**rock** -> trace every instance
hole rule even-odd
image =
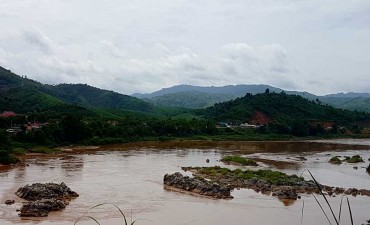
[[[20,210],[20,217],[43,217],[48,216],[48,212],[64,209],[71,199],[79,196],[76,192],[72,191],[65,183],[58,184],[54,183],[47,183],[43,184],[39,183],[35,183],[31,185],[26,185],[23,187],[19,188],[15,194],[19,197],[28,200],[28,202],[24,202]]]
[[[190,178],[187,176],[183,176],[181,173],[177,172],[171,175],[167,174],[164,177],[164,184],[172,187],[191,192],[201,195],[208,196],[219,199],[228,199],[233,198],[231,195],[231,189],[228,187],[220,185],[216,183],[212,183],[202,178],[197,177],[195,178]]]
[[[297,200],[298,196],[295,190],[293,189],[288,188],[286,189],[281,189],[273,192],[272,195],[278,197],[280,199],[286,199]]]
[[[344,193],[347,195],[357,196],[359,193],[358,189],[354,188],[351,188],[347,189]]]
[[[358,170],[358,167],[356,166],[354,166],[353,169]]]
[[[49,212],[63,209],[69,204],[61,200],[53,199],[43,199],[41,200],[32,201],[24,203],[21,209],[20,210],[20,214],[18,214],[22,217],[47,217]]]
[[[58,184],[54,183],[49,183],[43,184],[39,183],[35,183],[31,185],[27,185],[23,187],[19,188],[15,194],[19,197],[27,200],[32,201],[44,199],[49,199],[53,198],[62,199],[69,199],[74,198],[79,196],[76,192],[72,191],[65,183]]]
[[[15,203],[15,200],[6,200],[5,203],[7,205],[11,205]]]
[[[208,159],[206,159],[206,163],[209,163],[211,161]]]

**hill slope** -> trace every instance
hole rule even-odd
[[[250,122],[257,111],[264,114],[275,123],[278,123],[290,125],[297,121],[304,121],[306,122],[311,120],[330,121],[340,124],[347,124],[353,122],[370,119],[370,114],[350,111],[348,110],[338,109],[328,105],[323,105],[314,101],[308,100],[300,96],[290,95],[283,93],[269,93],[267,94],[247,95],[241,98],[226,102],[217,104],[204,110],[200,111],[201,114],[219,121],[231,121]]]
[[[111,91],[104,90],[97,88],[84,84],[61,84],[54,86],[45,86],[40,90],[60,99],[68,103],[77,104],[92,107],[111,109],[121,109],[137,111],[149,112],[154,108],[151,104],[139,99],[126,95],[121,94]]]
[[[155,92],[147,94],[141,94],[137,93],[132,95],[146,100],[156,105],[167,106],[185,107],[192,108],[201,108],[213,105],[214,104],[238,98],[243,96],[248,93],[254,94],[264,93],[267,88],[271,92],[279,93],[283,91],[288,94],[301,96],[310,100],[314,100],[318,99],[324,103],[340,108],[352,110],[363,111],[370,112],[370,94],[366,93],[342,93],[319,96],[307,92],[291,91],[287,91],[279,88],[260,84],[262,85],[231,85],[219,87],[206,87],[187,85],[180,85],[168,88],[165,88]]]
[[[12,102],[10,106],[8,103],[1,108],[9,107],[4,110],[10,110],[12,107],[24,112],[32,108],[31,105],[34,105],[33,109],[46,109],[50,107],[49,103],[54,102],[76,104],[83,106],[110,109],[130,110],[135,111],[149,112],[153,110],[153,106],[149,103],[131,96],[121,94],[111,91],[104,90],[87,85],[81,84],[62,84],[54,86],[50,85],[45,85],[29,79],[21,77],[4,68],[0,67],[0,96],[2,99],[3,104],[5,104],[7,96]],[[51,101],[45,101],[45,99],[49,99]]]

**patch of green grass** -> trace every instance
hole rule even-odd
[[[247,166],[258,166],[258,165],[254,160],[245,158],[244,157],[236,156],[226,156],[222,158],[221,161],[225,163],[235,163]]]
[[[13,154],[18,155],[22,155],[28,152],[25,148],[18,147],[13,149],[12,150]]]
[[[338,156],[336,156],[332,157],[329,161],[329,163],[336,164],[341,164],[342,162],[339,158]]]
[[[262,170],[243,170],[239,169],[231,170],[227,168],[223,168],[218,166],[212,167],[205,167],[201,168],[197,167],[194,168],[201,174],[215,177],[220,176],[228,175],[235,178],[245,180],[256,179],[260,180],[264,180],[271,184],[276,185],[291,185],[304,180],[305,179],[296,175],[288,175],[282,172],[270,170],[260,169]]]
[[[351,157],[350,158],[348,157],[346,157],[346,161],[349,163],[357,163],[364,162],[364,161],[361,156],[357,155]]]

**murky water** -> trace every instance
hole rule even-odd
[[[73,224],[75,220],[86,212],[104,224],[114,225],[124,224],[117,210],[112,205],[94,209],[89,208],[101,203],[113,203],[120,207],[129,218],[140,219],[134,224],[143,225],[151,224],[172,225],[192,224],[197,225],[235,225],[245,224],[264,225],[268,224],[283,225],[296,225],[301,223],[301,212],[304,201],[303,225],[329,224],[312,196],[305,196],[294,202],[282,202],[273,197],[260,194],[250,190],[235,190],[232,194],[235,198],[231,200],[215,200],[164,190],[162,181],[164,173],[182,172],[180,166],[203,166],[224,165],[216,160],[227,154],[240,154],[259,159],[261,167],[277,169],[290,174],[299,174],[306,169],[310,170],[319,182],[328,185],[370,189],[370,176],[363,168],[369,164],[370,152],[369,140],[357,141],[347,140],[343,146],[338,142],[328,143],[324,141],[316,142],[229,142],[216,143],[210,142],[177,142],[141,143],[107,146],[96,151],[82,151],[77,154],[69,153],[53,157],[31,157],[27,158],[28,167],[10,169],[0,172],[0,224],[9,225],[14,223],[49,225]],[[35,182],[64,182],[80,195],[63,212],[53,212],[47,218],[23,219],[19,218],[16,211],[22,201],[13,194],[18,187]],[[349,197],[356,224],[364,223],[366,219],[370,219],[370,197]],[[357,170],[353,169],[353,164],[332,165],[327,162],[333,155],[348,156],[359,154],[365,159],[365,163],[356,164]],[[335,211],[339,211],[340,197],[329,197]],[[2,203],[7,199],[15,199],[17,203],[8,207]],[[343,224],[349,224],[349,217],[346,210],[342,217]],[[78,224],[97,224],[92,221],[85,220]],[[306,157],[306,161],[298,157]],[[210,159],[210,163],[206,163],[206,159]],[[319,200],[323,201],[319,195]]]

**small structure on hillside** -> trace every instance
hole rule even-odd
[[[12,111],[4,111],[1,115],[0,113],[0,117],[5,118],[14,117],[18,115]]]

